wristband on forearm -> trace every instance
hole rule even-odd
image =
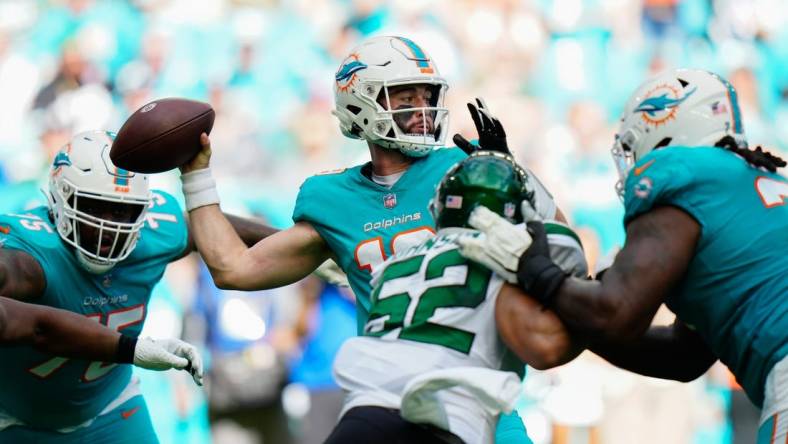
[[[118,342],[118,346],[116,352],[116,357],[115,361],[118,363],[131,364],[134,360],[136,346],[137,342],[137,338],[123,334],[121,334]]]
[[[187,211],[191,211],[200,207],[219,203],[219,197],[216,188],[216,182],[212,177],[210,168],[204,168],[181,175],[182,187]]]
[[[557,265],[548,258],[543,256],[532,257],[526,259],[525,256],[521,258],[521,265],[518,269],[518,281],[522,289],[531,296],[548,308],[552,306],[558,290],[568,275]]]
[[[523,290],[546,307],[552,306],[558,290],[568,275],[557,265],[551,259],[545,228],[541,222],[533,221],[527,224],[533,240],[531,245],[519,259],[517,273],[518,283]]]

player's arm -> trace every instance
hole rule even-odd
[[[699,335],[684,324],[677,320],[674,324],[667,326],[652,326],[636,341],[627,343],[607,342],[589,344],[588,348],[604,358],[612,364],[627,370],[647,376],[689,382],[704,374],[717,359],[713,353]]]
[[[320,264],[331,257],[331,252],[326,243],[312,225],[306,222],[298,222],[292,227],[265,238],[249,249],[220,209],[214,183],[210,175],[209,164],[211,153],[210,139],[204,132],[200,137],[203,148],[188,164],[181,167],[184,192],[187,208],[190,214],[190,230],[200,254],[208,267],[217,286],[228,289],[251,290],[271,288],[296,282],[315,270]]]
[[[552,297],[542,294],[542,301],[552,308],[569,327],[591,338],[616,340],[633,340],[641,336],[648,328],[654,315],[666,296],[682,278],[695,253],[695,246],[700,235],[700,226],[695,219],[681,209],[663,205],[639,216],[628,224],[626,243],[600,281],[589,281],[572,278],[566,278]],[[528,251],[520,263],[526,266],[518,270],[518,276],[527,278],[521,279],[546,289],[548,283],[527,277]]]
[[[313,271],[323,262],[331,257],[330,251],[320,235],[309,223],[299,222],[290,228],[276,233],[265,238],[250,248],[246,246],[216,205],[211,205],[199,208],[191,212],[191,228],[198,248],[217,286],[221,288],[245,290],[272,288],[289,284],[304,278]]]
[[[10,298],[0,297],[0,346],[9,345],[25,345],[30,346],[41,352],[63,357],[96,361],[133,364],[139,367],[154,370],[183,369],[189,370],[197,384],[202,385],[202,358],[195,347],[177,339],[152,340],[148,338],[142,339],[125,335],[76,313],[51,307],[21,302]]]
[[[0,294],[7,297],[19,300],[33,300],[41,296],[44,292],[46,288],[46,279],[42,268],[38,261],[29,254],[21,250],[14,249],[0,248]]]
[[[29,345],[40,351],[65,357],[108,362],[116,362],[120,333],[110,329],[79,314],[55,308],[21,302],[10,298],[0,297],[0,345]],[[5,322],[1,322],[4,316]]]
[[[261,240],[281,230],[263,224],[261,221],[251,218],[246,218],[225,213],[223,213],[235,231],[246,246],[251,247]],[[190,229],[187,232],[187,246],[181,257],[198,250]]]
[[[557,315],[526,295],[518,287],[505,283],[500,290],[496,303],[495,312],[496,323],[499,334],[506,345],[524,362],[533,367],[541,370],[551,368],[571,361],[583,350],[583,346],[573,339]]]

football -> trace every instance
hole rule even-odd
[[[115,166],[131,171],[142,173],[159,173],[179,167],[193,158],[201,150],[200,133],[210,133],[216,113],[208,103],[179,98],[166,98],[151,102],[141,107],[128,118],[118,132],[110,152],[110,157]]]

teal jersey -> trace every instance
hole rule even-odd
[[[788,353],[788,214],[788,181],[785,177],[750,166],[742,158],[727,150],[711,147],[671,147],[654,151],[639,161],[627,177],[625,197],[625,224],[652,208],[663,205],[676,206],[691,215],[702,227],[694,256],[682,281],[665,302],[681,321],[696,329],[719,359],[728,366],[753,402],[760,407],[763,403],[765,379],[773,365]]]
[[[357,299],[357,329],[361,333],[369,315],[371,284],[371,270],[397,251],[403,251],[426,240],[434,234],[434,222],[428,207],[437,185],[449,168],[467,156],[457,147],[437,149],[427,156],[415,160],[398,181],[390,188],[375,183],[365,173],[370,163],[339,171],[326,173],[310,177],[301,185],[292,220],[309,222],[327,243],[338,259],[338,264],[345,272]]]
[[[41,297],[31,302],[79,313],[130,336],[139,336],[146,314],[146,308],[152,289],[161,278],[168,263],[182,254],[187,246],[187,228],[180,208],[173,197],[162,192],[153,192],[153,201],[136,247],[128,257],[105,274],[93,275],[79,265],[73,248],[62,241],[50,219],[47,206],[38,207],[24,215],[0,215],[0,244],[2,248],[23,250],[39,262],[46,279],[46,289]],[[0,392],[0,410],[36,428],[59,429],[78,425],[97,416],[130,383],[131,365],[119,365],[68,359],[41,353],[29,347],[0,347],[0,378],[3,382]]]

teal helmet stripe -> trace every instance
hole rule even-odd
[[[738,134],[743,133],[743,129],[741,121],[741,114],[736,91],[732,85],[726,80],[722,80],[728,90],[728,94],[731,105],[734,124],[734,132]]]
[[[421,68],[427,68],[430,66],[428,62],[429,59],[422,49],[413,41],[404,37],[395,37],[404,43],[408,46],[417,62],[417,65]]]
[[[120,186],[128,186],[128,180],[130,176],[129,171],[118,167],[116,167],[114,182],[115,185]]]
[[[740,107],[739,107],[737,94],[735,89],[731,83],[725,79],[713,73],[710,73],[714,76],[725,86],[730,103],[734,128],[733,129],[735,134],[743,134],[743,127],[741,121]]]

